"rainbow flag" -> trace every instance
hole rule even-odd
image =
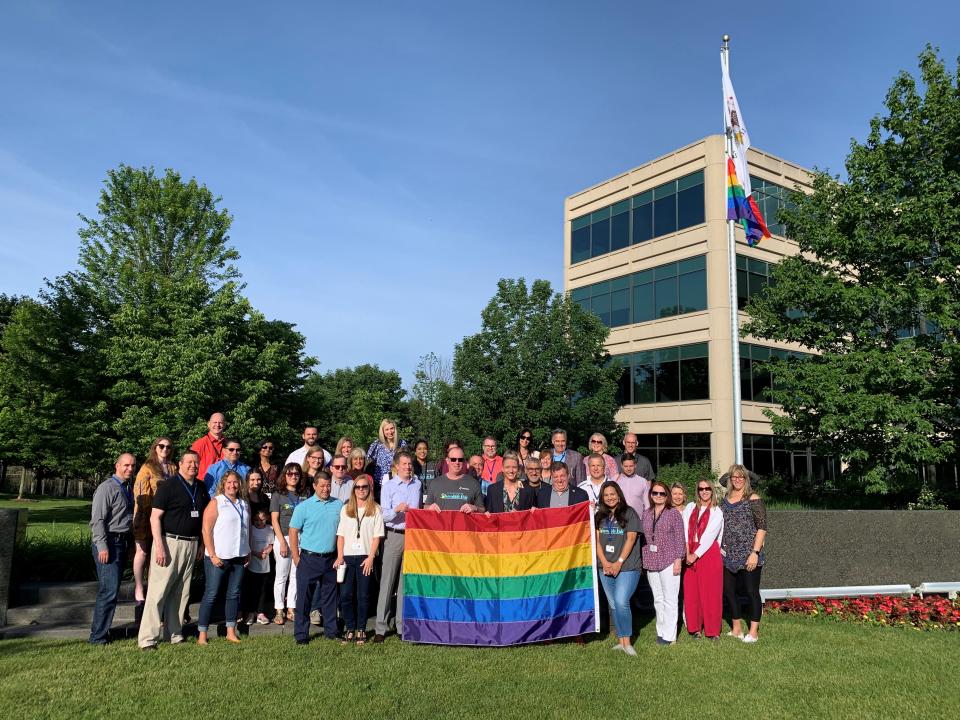
[[[421,511],[407,511],[403,573],[403,640],[421,643],[486,646],[505,646],[579,635],[599,631],[598,599],[594,532],[589,503],[581,503],[571,507],[496,514]]]
[[[755,246],[762,238],[770,237],[770,233],[760,212],[755,200],[751,194],[747,194],[743,185],[739,182],[733,158],[727,158],[727,214],[728,220],[739,221],[744,229],[749,247]]]

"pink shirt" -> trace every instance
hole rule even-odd
[[[614,476],[622,491],[628,505],[633,508],[641,518],[643,513],[650,505],[649,500],[650,481],[638,475],[628,476],[621,474],[618,477]]]

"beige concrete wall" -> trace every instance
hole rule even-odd
[[[644,164],[618,176],[568,197],[564,205],[564,289],[567,293],[576,288],[698,255],[706,255],[707,275],[707,310],[612,329],[606,346],[613,355],[708,341],[710,362],[710,400],[624,406],[616,417],[637,433],[679,433],[710,432],[713,464],[725,469],[734,459],[732,359],[727,242],[724,137],[716,134]],[[705,187],[705,223],[570,266],[571,220],[703,168]],[[752,174],[788,188],[808,189],[809,175],[805,169],[761,151],[751,150],[748,156]],[[798,250],[795,244],[776,236],[761,242],[757,248],[748,248],[741,229],[737,229],[737,253],[774,263]],[[776,411],[776,404],[743,402],[743,433],[771,434],[769,421],[763,414],[764,407]],[[747,319],[739,313],[740,324]]]

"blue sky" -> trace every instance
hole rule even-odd
[[[910,15],[901,2],[752,3],[737,20],[727,14],[730,3],[565,2],[372,2],[354,5],[328,2],[5,3],[0,38],[0,292],[35,294],[42,282],[76,266],[78,213],[92,214],[106,170],[121,163],[175,169],[208,185],[235,217],[231,235],[252,302],[268,316],[297,323],[322,371],[369,362],[399,370],[409,384],[419,357],[431,350],[449,358],[457,341],[479,328],[479,314],[501,277],[545,278],[561,288],[563,197],[720,129],[719,37],[732,34],[732,76],[755,146],[796,162],[840,172],[851,137],[862,138],[896,72],[914,68],[926,41],[938,46],[952,68],[960,51],[960,4],[938,0],[924,3],[922,15]]]

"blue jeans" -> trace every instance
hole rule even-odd
[[[622,571],[615,577],[604,575],[601,570],[599,577],[613,615],[616,634],[620,638],[632,636],[632,619],[631,598],[640,580],[641,571]]]
[[[333,562],[336,558],[336,552],[320,555],[301,552],[300,563],[297,567],[297,592],[294,627],[295,640],[308,640],[310,624],[309,613],[319,595],[319,603],[323,619],[324,636],[330,639],[335,638],[337,633],[336,611],[337,607],[337,591],[336,572],[333,568]]]
[[[367,555],[359,555],[355,556],[345,556],[346,568],[345,580],[340,590],[340,608],[344,621],[345,631],[365,630],[368,618],[369,594],[369,589],[372,576],[363,574],[361,565],[366,559]]]
[[[214,603],[222,583],[226,578],[225,609],[226,627],[231,628],[236,627],[236,621],[238,610],[240,589],[244,572],[244,558],[222,559],[223,567],[218,567],[213,564],[208,556],[204,556],[205,576],[205,589],[199,612],[198,631],[207,632]]]
[[[127,537],[119,534],[107,534],[108,561],[104,564],[99,561],[99,553],[95,545],[92,545],[92,552],[96,568],[98,581],[98,590],[89,640],[92,644],[106,644],[109,640],[109,633],[113,620],[118,599],[122,575],[127,549]]]

